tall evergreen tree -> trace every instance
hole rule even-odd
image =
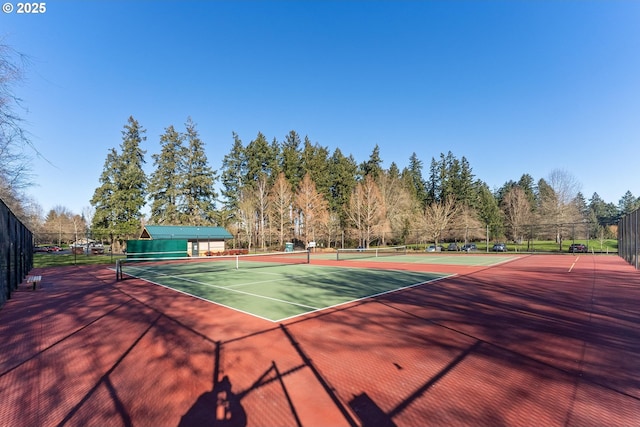
[[[136,236],[140,230],[143,216],[141,210],[145,203],[147,184],[147,178],[142,167],[145,162],[144,158],[145,152],[141,147],[142,142],[147,139],[144,135],[145,131],[133,117],[129,117],[128,122],[124,127],[120,155],[114,148],[109,152],[100,178],[101,186],[96,189],[91,202],[95,209],[93,224],[97,232],[103,235],[109,235],[113,244],[114,239],[123,240]]]
[[[387,171],[387,175],[392,179],[397,179],[397,180],[401,179],[401,176],[400,171],[396,163],[392,162],[389,167]]]
[[[304,173],[301,158],[302,156],[300,147],[301,143],[300,137],[293,129],[285,138],[285,140],[282,144],[278,161],[280,169],[284,173],[287,180],[292,186],[293,191],[297,191],[298,184],[302,180]]]
[[[160,138],[161,153],[151,155],[154,162],[155,170],[151,175],[148,190],[151,203],[151,209],[150,222],[157,224],[176,225],[181,224],[178,205],[182,203],[185,167],[186,150],[183,144],[184,138],[171,125],[165,129],[165,133]]]
[[[574,202],[578,211],[580,216],[580,220],[584,220],[588,218],[589,210],[586,200],[582,192],[578,192],[574,200]]]
[[[182,222],[191,225],[202,225],[216,223],[215,202],[218,196],[214,186],[218,174],[209,166],[207,157],[204,148],[204,143],[200,138],[195,125],[189,117],[185,125],[186,131],[185,135],[187,143],[187,154],[184,167],[183,203],[180,207]]]
[[[534,180],[532,176],[528,174],[523,174],[517,183],[519,187],[523,189],[531,207],[534,209],[535,205],[535,184]]]
[[[455,192],[456,190],[458,200],[466,206],[471,206],[475,197],[475,194],[473,190],[474,176],[469,161],[463,156],[460,161],[460,166],[459,173],[456,179]]]
[[[502,236],[504,229],[501,212],[495,196],[493,194],[487,185],[487,184],[479,180],[477,180],[474,185],[476,189],[475,191],[478,198],[476,211],[483,225],[488,227],[492,238],[496,238]]]
[[[430,163],[429,172],[429,177],[425,184],[426,188],[426,200],[425,207],[436,201],[437,195],[440,191],[439,187],[438,168],[438,163],[433,156]]]
[[[369,158],[366,162],[361,163],[360,168],[360,173],[362,177],[369,175],[375,180],[377,181],[382,173],[382,161],[380,157],[380,147],[376,144]]]
[[[301,167],[305,174],[309,174],[317,189],[324,197],[328,199],[330,195],[331,178],[328,173],[329,169],[329,152],[327,148],[323,147],[316,143],[312,144],[309,138],[305,136],[301,157]]]
[[[272,177],[272,180],[275,179],[274,172],[277,168],[277,152],[274,152],[274,147],[270,144],[262,133],[258,132],[256,138],[250,142],[244,150],[244,156],[246,160],[246,169],[244,179],[247,183],[256,181],[261,177]]]
[[[440,201],[445,201],[448,197],[452,197],[460,204],[468,206],[472,204],[475,197],[473,191],[474,185],[474,176],[470,165],[466,157],[462,157],[459,161],[450,150],[446,155],[441,152],[440,160],[434,168],[435,172],[435,176],[429,178],[437,184],[433,186],[436,198]]]
[[[623,216],[630,213],[634,211],[640,207],[640,203],[638,203],[638,199],[635,198],[631,192],[632,191],[627,191],[622,197],[619,201],[618,206],[619,216]]]
[[[340,149],[336,148],[329,160],[329,164],[328,175],[330,179],[329,184],[329,189],[330,195],[328,198],[330,209],[339,216],[341,225],[343,229],[346,227],[347,218],[346,213],[346,209],[350,199],[352,191],[356,183],[357,164],[352,156],[347,157],[343,155]]]
[[[449,192],[448,184],[447,181],[449,176],[448,171],[447,158],[444,153],[440,153],[440,159],[438,163],[437,175],[438,179],[439,187],[439,191],[436,195],[436,201],[442,202],[446,200],[446,197]]]
[[[441,201],[445,201],[447,197],[453,197],[459,204],[458,183],[458,176],[460,172],[460,161],[455,157],[451,151],[448,151],[443,164],[445,178],[443,184],[443,191],[441,197]]]
[[[91,226],[94,237],[102,239],[108,238],[112,241],[117,233],[117,211],[115,206],[112,202],[114,194],[116,190],[116,178],[118,174],[117,168],[119,156],[115,148],[111,148],[108,153],[104,163],[103,170],[99,179],[100,185],[95,191],[90,202],[94,209],[94,213]]]
[[[131,115],[123,132],[123,140],[121,146],[121,153],[118,164],[117,189],[113,196],[115,205],[119,207],[118,221],[122,231],[122,238],[130,238],[137,235],[141,228],[141,223],[143,216],[141,209],[145,204],[147,185],[147,178],[143,168],[146,151],[141,148],[141,144],[146,140],[145,131]]]
[[[538,182],[536,187],[537,191],[536,196],[537,203],[539,204],[538,209],[542,208],[540,205],[546,200],[553,199],[556,197],[555,193],[553,189],[544,178],[540,178]]]
[[[505,197],[510,191],[517,187],[518,187],[518,185],[515,181],[511,180],[510,180],[506,182],[495,192],[495,195],[498,205],[502,205]]]
[[[426,185],[422,175],[422,169],[423,165],[414,151],[410,157],[409,162],[409,166],[403,170],[403,177],[406,181],[411,192],[420,205],[422,210],[426,207],[426,203],[428,199],[428,195]]]
[[[589,202],[589,208],[593,216],[599,225],[603,226],[612,224],[617,223],[619,216],[618,212],[618,208],[612,203],[607,203],[597,194],[599,193],[594,193],[591,198]]]
[[[225,209],[228,212],[229,220],[232,220],[237,210],[241,195],[240,191],[244,185],[243,181],[247,170],[247,163],[243,143],[237,134],[233,131],[233,145],[231,151],[224,156],[222,163],[221,181],[222,185],[221,193],[224,199],[223,201]]]

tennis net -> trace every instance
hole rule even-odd
[[[192,257],[158,258],[124,258],[116,261],[116,280],[137,277],[147,277],[157,275],[185,275],[239,269],[260,268],[287,265],[310,264],[310,251],[294,251],[292,252],[278,252],[259,254],[229,255]]]
[[[370,248],[366,249],[362,248],[354,249],[337,249],[337,260],[341,260],[359,258],[363,258],[380,257],[400,255],[406,255],[407,251],[407,246],[394,246],[392,247],[386,247]]]

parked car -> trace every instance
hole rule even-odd
[[[34,248],[34,252],[49,252],[48,247],[44,246],[35,246]]]
[[[62,251],[62,248],[54,245],[55,246],[48,246],[49,252],[57,252]]]
[[[586,245],[582,244],[571,244],[568,251],[571,253],[587,253],[588,251],[588,249]]]
[[[492,248],[492,251],[497,252],[506,252],[507,250],[506,244],[502,243],[496,243],[498,244],[494,244]]]
[[[442,246],[438,245],[439,246],[433,245],[431,245],[426,248],[426,252],[441,252],[443,248]]]
[[[456,243],[450,243],[447,248],[448,251],[459,251],[460,249]]]
[[[478,250],[475,244],[466,244],[462,247],[462,251],[469,252]]]

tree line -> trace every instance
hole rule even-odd
[[[94,237],[120,241],[138,236],[144,223],[174,225],[213,225],[225,227],[236,237],[234,243],[251,249],[282,248],[285,242],[295,242],[305,247],[311,242],[327,247],[343,247],[398,244],[452,240],[463,242],[483,239],[523,241],[538,238],[554,238],[559,244],[578,228],[583,235],[610,237],[614,230],[609,227],[622,215],[640,206],[640,199],[627,192],[618,206],[604,202],[595,192],[587,204],[574,177],[562,170],[553,170],[547,178],[536,180],[524,173],[518,181],[509,181],[495,191],[475,176],[467,159],[448,152],[432,158],[427,169],[414,152],[403,169],[393,162],[384,169],[378,144],[374,147],[368,159],[360,163],[337,147],[333,152],[292,130],[280,142],[275,138],[269,141],[261,132],[246,145],[236,133],[232,134],[233,142],[218,171],[210,166],[196,126],[189,117],[182,132],[170,124],[159,138],[160,153],[152,154],[153,173],[145,175],[146,152],[141,149],[147,131],[131,116],[122,132],[120,150],[112,148],[106,157],[99,185],[90,201],[94,211],[91,226]],[[141,213],[147,203],[150,211],[148,219]]]

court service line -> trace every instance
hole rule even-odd
[[[578,255],[577,257],[571,266],[568,271],[569,274],[570,272],[571,274],[572,270],[578,261],[580,257]]]
[[[277,273],[267,273],[264,272],[261,274],[265,274],[275,276],[279,276],[279,279],[274,279],[258,281],[242,283],[227,286],[209,285],[212,286],[227,289],[231,289],[235,287],[266,283],[272,282],[276,282],[282,279],[282,275]],[[170,277],[187,281],[192,280],[185,277],[186,275],[195,274],[203,274],[199,272],[185,273],[181,274],[180,276],[170,275],[166,273],[161,273],[154,271],[150,269],[145,269],[138,267],[133,267],[144,272],[149,272],[156,275]],[[205,284],[202,282],[193,282],[200,284]]]
[[[395,271],[403,273],[407,273],[407,270],[397,269],[388,269],[383,270],[375,269],[365,269],[358,267],[349,267],[313,266],[327,271],[323,272],[316,270],[309,273],[301,274],[296,274],[295,279],[302,279],[308,277],[330,277],[336,275],[336,271],[349,270],[361,271],[366,270],[371,272],[374,274],[384,274],[384,272]],[[268,273],[270,274],[280,276],[280,279],[265,280],[248,282],[229,285],[224,288],[232,289],[238,287],[271,282],[276,282],[282,279],[282,274],[278,273]],[[305,283],[299,283],[294,286],[305,286]],[[412,272],[417,275],[424,273],[422,272]],[[410,270],[409,273],[412,273]]]
[[[266,280],[260,281],[254,281],[242,283],[234,284],[228,286],[225,288],[232,289],[237,287],[246,286],[250,286],[256,284],[281,281],[283,278],[283,274],[279,273],[261,273],[262,274],[270,274],[275,276],[279,276],[279,279]],[[334,273],[328,273],[320,274],[316,273],[303,274],[299,274],[294,277],[299,278],[312,277],[325,276],[329,276]],[[298,287],[301,284],[297,284]]]

